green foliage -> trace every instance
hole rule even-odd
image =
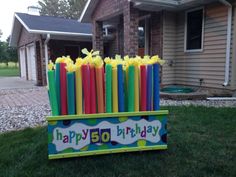
[[[129,153],[96,156],[73,158],[69,159],[51,160],[47,159],[47,128],[26,129],[22,131],[0,134],[0,175],[6,177],[16,177],[21,176],[28,177],[67,177],[71,176],[76,177],[103,177],[107,176],[112,177],[118,176],[127,177],[137,177],[141,176],[154,177],[199,177],[203,176],[210,177],[234,177],[236,173],[235,163],[236,165],[236,143],[235,139],[236,135],[236,121],[235,117],[236,113],[236,108],[218,108],[196,107],[166,107],[170,112],[168,119],[168,150],[164,151],[156,151]]]
[[[82,11],[87,0],[40,0],[38,2],[41,7],[41,9],[40,14],[43,15],[54,16],[67,18],[74,19],[78,19]]]
[[[9,45],[10,39],[10,35],[7,39],[7,49],[8,61],[15,62],[15,63],[19,61],[18,60],[17,49],[13,47],[10,47]]]
[[[7,59],[9,59],[8,55],[7,50],[8,49],[7,42],[0,41],[0,62],[5,62],[6,64],[9,60]]]
[[[9,46],[9,42],[10,36],[9,38],[8,36],[7,41],[0,41],[0,63],[3,62],[7,64],[8,66],[8,62],[13,61],[11,62],[16,62],[18,61],[17,50],[18,49]]]

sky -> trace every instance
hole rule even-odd
[[[0,40],[4,42],[11,33],[13,22],[14,13],[16,12],[20,12],[27,13],[27,7],[33,5],[37,5],[38,0],[2,0],[0,8],[0,30],[1,30],[3,34]]]

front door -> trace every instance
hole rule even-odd
[[[150,36],[149,27],[149,18],[144,18],[139,21],[138,33],[139,37],[138,45],[139,43],[138,55],[142,57],[145,55],[149,55],[149,51],[150,45],[149,43],[150,39],[149,41]]]

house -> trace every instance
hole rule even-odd
[[[233,93],[236,89],[236,20],[235,16],[236,12],[236,5],[235,1],[218,0],[88,0],[86,5],[80,18],[81,22],[92,23],[93,27],[93,48],[101,51],[104,55],[113,56],[117,53],[123,55],[128,55],[132,56],[139,55],[158,55],[166,60],[166,64],[162,67],[161,76],[161,82],[163,86],[168,85],[186,85],[206,88],[217,93]],[[106,32],[104,35],[104,28]]]
[[[35,81],[37,85],[46,85],[46,77],[47,65],[49,60],[55,61],[56,57],[70,55],[72,59],[76,59],[80,55],[81,55],[80,51],[84,48],[88,48],[88,50],[92,48],[92,29],[91,24],[81,23],[76,20],[66,19],[57,17],[45,16],[34,15],[25,13],[15,13],[11,36],[10,41],[10,46],[17,47],[18,51],[20,70],[20,76],[26,79]]]

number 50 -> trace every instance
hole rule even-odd
[[[110,129],[91,129],[90,132],[90,140],[91,144],[98,143],[106,143],[110,142],[111,138],[110,133]]]

